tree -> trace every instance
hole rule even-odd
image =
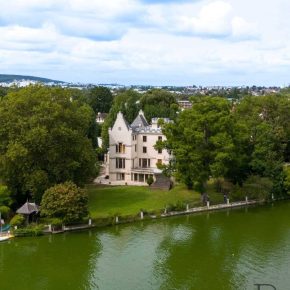
[[[0,185],[0,211],[2,215],[2,216],[7,217],[8,212],[9,213],[12,202],[11,193],[7,187],[8,186],[2,185]]]
[[[61,219],[65,223],[69,223],[79,221],[88,215],[88,196],[85,190],[78,187],[72,182],[64,182],[66,183],[56,185],[46,190],[43,196],[41,204],[41,215],[50,218],[57,218]]]
[[[108,113],[112,105],[113,100],[113,96],[109,88],[98,86],[89,90],[88,97],[88,102],[93,109],[95,113],[101,112],[102,113]]]
[[[144,112],[145,116],[149,122],[150,122],[152,118],[156,117],[165,118],[175,119],[179,108],[176,99],[175,95],[167,91],[159,89],[155,89],[147,91],[140,100],[140,104],[142,109]]]
[[[271,178],[272,180],[279,179],[283,169],[283,164],[288,158],[287,148],[289,148],[290,141],[290,126],[289,128],[290,118],[289,114],[290,106],[289,98],[278,95],[268,95],[270,96],[248,97],[242,100],[240,104],[236,108],[235,115],[236,121],[239,125],[239,132],[243,135],[244,142],[243,146],[249,157],[249,172],[252,174]]]
[[[5,96],[7,95],[9,89],[6,87],[4,87],[0,86],[0,99],[1,99]]]
[[[70,91],[60,88],[51,88],[37,85],[24,88],[18,91],[12,92],[0,101],[0,175],[5,183],[13,193],[18,203],[23,203],[30,194],[38,203],[45,189],[55,184],[71,180],[80,186],[94,175],[95,169],[96,157],[91,141],[88,137],[88,131],[94,113],[88,105],[73,100]]]
[[[174,158],[175,173],[178,179],[182,181],[190,188],[194,187],[203,192],[207,180],[212,176],[217,177],[226,176],[229,172],[231,163],[234,157],[233,122],[230,103],[226,100],[218,97],[203,97],[193,99],[193,104],[192,109],[184,110],[174,122],[163,126],[163,131],[166,136],[167,140],[163,142],[163,146],[168,149],[173,150]]]

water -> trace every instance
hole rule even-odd
[[[157,220],[88,231],[33,238],[21,238],[0,244],[0,290],[69,289],[106,289],[110,290],[172,289],[258,289],[255,283],[269,283],[282,290],[290,289],[290,203],[277,203],[268,206],[238,209],[229,211],[215,212]]]

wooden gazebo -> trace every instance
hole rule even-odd
[[[31,203],[27,201],[27,202],[20,207],[16,212],[25,216],[26,218],[26,222],[28,225],[29,221],[29,217],[32,215],[34,215],[38,214],[39,210],[39,206],[34,203]]]

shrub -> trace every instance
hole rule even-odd
[[[175,204],[170,204],[166,207],[168,212],[171,211],[182,211],[186,209],[186,205],[181,201],[177,201]]]
[[[273,183],[269,178],[257,176],[252,175],[252,176],[247,177],[249,178],[244,182],[243,186],[243,190],[248,197],[251,198],[260,200],[264,200],[268,198],[273,187]]]
[[[154,180],[152,176],[150,175],[147,179],[147,181],[146,181],[149,186],[151,186],[153,184]]]
[[[82,218],[88,216],[88,196],[86,191],[78,187],[72,182],[64,182],[66,183],[56,185],[50,188],[44,193],[43,198],[41,204],[41,215],[51,218],[57,218],[63,220],[64,223],[71,223],[82,220]]]
[[[20,237],[20,236],[24,237],[33,236],[38,236],[43,235],[43,227],[39,225],[31,225],[33,226],[28,226],[28,227],[15,230],[13,232],[14,235]]]
[[[1,217],[3,218],[7,218],[8,215],[10,211],[10,208],[4,205],[2,206],[0,206]]]
[[[18,214],[14,216],[10,221],[10,225],[14,227],[15,226],[22,226],[24,224],[25,220],[24,216],[20,214]]]

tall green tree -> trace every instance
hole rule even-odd
[[[61,88],[50,88],[42,86],[29,86],[18,91],[9,93],[0,103],[0,176],[15,196],[16,200],[20,203],[24,201],[28,195],[32,195],[36,201],[40,201],[43,192],[49,187],[55,184],[71,180],[80,185],[85,182],[94,175],[96,158],[91,141],[88,137],[88,132],[94,113],[88,105],[74,101],[69,91]]]
[[[166,118],[170,118],[171,120],[175,119],[179,108],[175,95],[165,90],[159,89],[153,89],[148,91],[144,94],[140,100],[140,104],[143,111],[148,121],[155,117]]]
[[[240,132],[243,131],[243,134],[247,140],[248,146],[248,154],[250,158],[250,170],[253,174],[273,178],[281,174],[283,163],[287,160],[288,156],[287,150],[290,140],[290,117],[289,113],[290,107],[290,103],[289,99],[279,95],[268,95],[270,96],[250,97],[244,98],[236,108],[235,114],[237,123],[240,125]]]
[[[231,105],[227,100],[217,97],[198,97],[193,99],[193,104],[192,109],[182,111],[175,122],[164,126],[163,131],[167,138],[163,145],[165,147],[172,150],[175,158],[175,168],[178,179],[182,181],[190,188],[194,187],[203,191],[207,180],[212,176],[218,177],[227,175],[229,170],[229,165],[232,161],[234,157],[233,124],[233,120],[231,112]]]
[[[88,102],[93,109],[95,113],[101,112],[102,113],[108,113],[112,105],[113,100],[113,96],[109,88],[98,86],[90,89],[88,93]]]

